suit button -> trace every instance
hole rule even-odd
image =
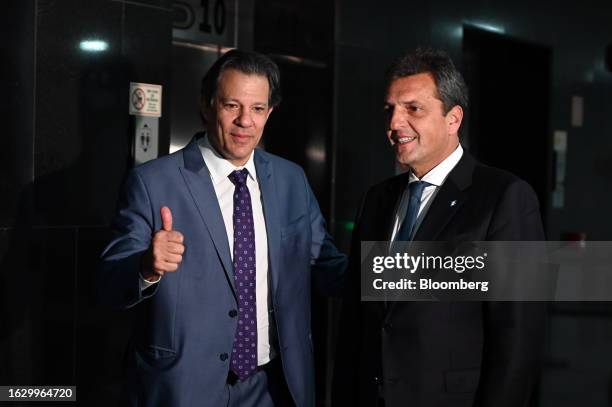
[[[233,309],[231,310],[230,310],[228,314],[230,318],[235,318],[238,314],[237,310]]]
[[[383,326],[383,331],[387,333],[391,330],[392,326],[392,324],[390,323],[385,323]]]
[[[228,354],[226,353],[221,353],[219,357],[221,361],[226,361],[228,358]]]
[[[374,384],[379,385],[383,383],[381,382],[383,382],[381,377],[376,376],[372,379],[374,380]]]

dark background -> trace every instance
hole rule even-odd
[[[422,44],[446,49],[465,76],[471,91],[472,104],[462,130],[463,144],[482,161],[514,172],[530,182],[539,195],[549,240],[559,240],[582,234],[589,240],[612,240],[612,120],[612,73],[605,68],[605,52],[612,40],[612,2],[601,0],[574,2],[533,1],[433,0],[428,2],[341,0],[241,0],[238,45],[269,54],[281,67],[285,100],[269,120],[263,146],[304,166],[338,245],[346,252],[355,211],[366,188],[398,171],[382,128],[383,73],[387,65],[403,52]],[[108,228],[122,178],[130,165],[131,119],[127,111],[129,81],[163,84],[164,102],[160,128],[160,154],[183,146],[184,136],[199,131],[197,112],[199,78],[219,54],[213,46],[200,60],[173,42],[173,2],[169,0],[9,0],[2,3],[2,123],[0,157],[0,385],[77,385],[79,404],[85,406],[113,406],[120,384],[123,353],[130,334],[130,312],[116,313],[97,308],[93,290],[95,263],[110,234]],[[606,303],[551,304],[546,362],[538,389],[537,406],[612,406],[612,306]],[[327,405],[329,374],[332,364],[338,303],[316,297],[313,327],[315,337],[319,406]],[[553,208],[554,169],[553,133],[556,129],[568,132],[563,207]],[[109,43],[108,51],[91,55],[78,49],[79,41],[92,35]],[[575,128],[570,121],[572,95],[584,99],[584,124]]]

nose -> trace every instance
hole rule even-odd
[[[387,121],[388,130],[397,130],[403,127],[404,121],[399,109],[396,107],[392,107],[388,112],[388,123]]]
[[[248,109],[241,109],[238,115],[235,120],[235,124],[241,127],[249,127],[252,125],[253,121],[250,113]]]

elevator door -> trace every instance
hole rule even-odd
[[[211,46],[201,47],[175,42],[172,49],[173,64],[171,94],[171,119],[170,152],[171,153],[185,146],[191,139],[196,132],[202,131],[204,127],[200,114],[200,84],[203,76],[219,57],[219,53]]]
[[[468,135],[469,149],[478,159],[486,164],[505,169],[527,181],[536,190],[545,226],[550,192],[552,150],[549,126],[550,108],[551,50],[547,47],[513,39],[499,34],[464,26],[463,46],[465,79],[470,90],[470,99]]]

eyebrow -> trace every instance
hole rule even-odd
[[[406,105],[419,104],[423,104],[423,102],[413,99],[409,99],[411,100],[401,100],[394,104],[401,105]],[[386,100],[385,103],[385,105],[389,105],[393,104]]]
[[[241,105],[244,104],[238,100],[239,99],[231,98],[219,98],[220,102],[225,103],[230,102],[234,102]],[[268,106],[268,102],[255,102],[250,106],[262,106],[266,107]]]

